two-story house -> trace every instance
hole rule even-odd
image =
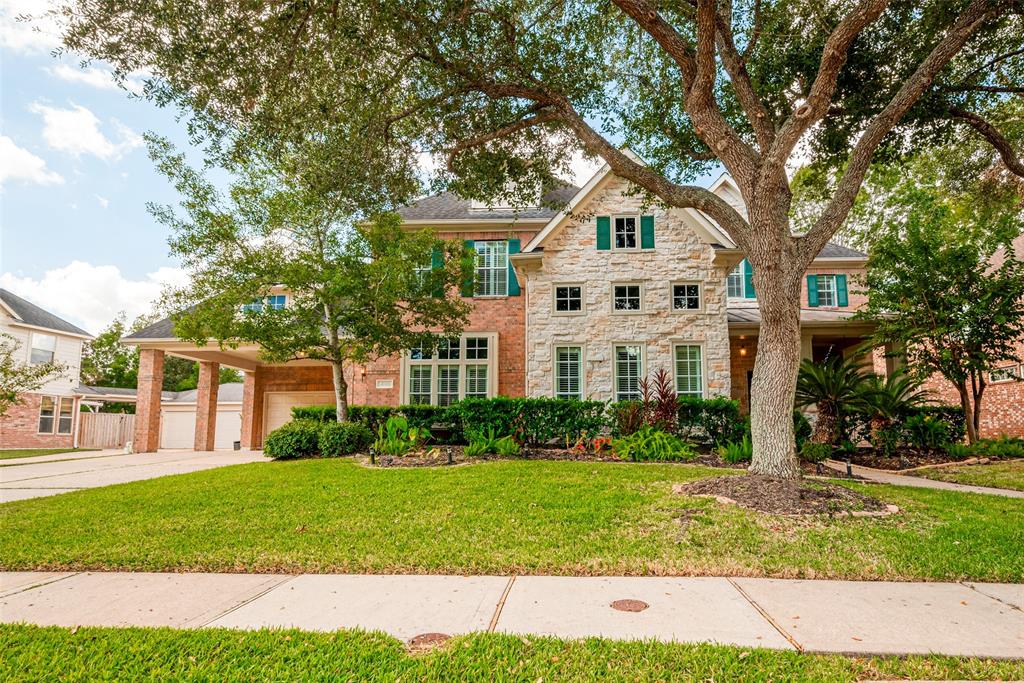
[[[459,339],[444,339],[434,350],[416,349],[350,370],[348,377],[351,404],[450,403],[469,396],[559,396],[613,400],[637,397],[639,380],[662,368],[672,373],[679,394],[735,397],[745,411],[749,405],[749,380],[757,350],[759,315],[749,265],[729,235],[698,210],[650,206],[629,192],[628,184],[604,167],[582,189],[566,185],[539,203],[563,206],[562,210],[485,205],[445,193],[423,199],[399,211],[407,228],[432,227],[443,238],[461,240],[477,254],[474,286],[461,292],[473,305],[468,324]],[[201,361],[200,377],[215,377],[220,363],[245,371],[241,440],[245,447],[261,447],[264,435],[289,419],[292,406],[333,403],[333,388],[329,366],[312,361],[264,364],[256,347],[198,347],[174,338],[171,321],[163,320],[124,339],[142,350],[135,449],[152,451],[159,444],[159,383],[165,352]],[[862,341],[867,328],[850,318],[861,301],[851,289],[852,276],[863,269],[866,255],[830,243],[808,270],[801,314],[805,358],[843,352]],[[710,189],[743,210],[740,194],[728,176],[722,176]],[[195,443],[212,443],[212,426],[199,418]],[[216,415],[204,402],[211,401],[200,382],[199,413]],[[287,293],[280,294],[280,305],[287,305]]]
[[[80,396],[76,395],[79,379],[83,344],[92,337],[85,331],[7,290],[0,289],[0,331],[14,338],[18,343],[19,362],[29,364],[55,361],[64,365],[66,371],[46,382],[39,390],[19,395],[20,401],[10,408],[0,419],[0,448],[73,448],[78,428]]]

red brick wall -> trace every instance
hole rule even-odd
[[[50,434],[38,434],[39,413],[42,394],[21,394],[22,402],[12,406],[0,420],[0,448],[72,448],[74,441],[74,432],[78,427],[79,402],[76,397],[73,408],[74,422],[71,434],[66,435]]]

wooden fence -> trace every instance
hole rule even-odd
[[[120,448],[133,438],[134,414],[116,413],[87,413],[80,414],[79,446],[85,448]]]

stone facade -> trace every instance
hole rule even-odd
[[[660,368],[674,374],[674,344],[702,345],[705,396],[730,395],[729,339],[726,315],[725,269],[713,263],[714,250],[696,235],[682,211],[643,206],[641,198],[627,194],[627,182],[611,176],[586,205],[587,217],[571,217],[564,226],[545,241],[541,265],[525,265],[527,302],[526,333],[527,354],[526,393],[531,396],[553,396],[554,388],[553,347],[572,344],[583,347],[584,396],[602,401],[614,398],[613,346],[624,343],[644,345],[644,374],[651,376]],[[597,251],[595,216],[619,214],[654,215],[655,249],[624,251]],[[584,312],[580,315],[561,315],[554,312],[553,289],[557,284],[583,284]],[[641,283],[643,300],[640,313],[612,312],[612,283]],[[671,311],[671,283],[694,282],[701,284],[702,311]]]

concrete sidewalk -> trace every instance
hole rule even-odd
[[[267,461],[260,451],[207,451],[175,450],[153,453],[62,458],[52,455],[50,460],[12,464],[0,468],[0,503],[52,495],[85,488],[90,488],[197,471],[236,464]]]
[[[96,573],[56,573],[0,572],[0,621],[67,626],[84,625],[258,628],[279,626],[321,631],[352,627],[382,630],[404,640],[423,633],[457,634],[484,631],[580,638],[594,636],[623,639],[700,642],[852,654],[939,654],[999,658],[1024,658],[1024,585],[815,581],[698,577],[633,577],[304,575]],[[630,601],[625,612],[612,606],[622,600]]]
[[[891,485],[952,491],[963,493],[972,493],[1024,499],[1024,491],[987,487],[934,480],[855,465],[851,465],[851,470],[854,475],[870,482]],[[829,459],[822,464],[828,468],[846,475],[846,463]]]

